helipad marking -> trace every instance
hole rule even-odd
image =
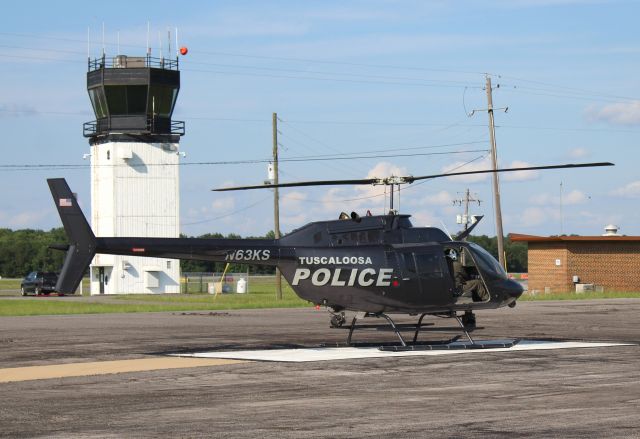
[[[245,361],[226,359],[219,359],[167,357],[153,357],[149,358],[111,361],[60,364],[22,367],[0,369],[0,383],[69,377],[75,377],[133,372],[152,371],[156,370],[210,366],[215,366],[241,363]]]
[[[305,362],[390,357],[427,356],[474,354],[485,353],[559,349],[594,348],[621,346],[633,346],[633,344],[624,343],[580,342],[572,341],[568,342],[521,340],[517,345],[508,348],[472,349],[440,350],[412,351],[398,352],[381,351],[374,347],[311,348],[291,349],[258,350],[248,351],[204,352],[186,354],[174,354],[178,356],[185,356],[201,358],[217,358],[282,362]]]

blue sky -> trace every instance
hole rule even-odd
[[[332,154],[391,155],[396,157],[281,163],[281,181],[376,177],[398,174],[423,175],[441,172],[471,162],[460,170],[487,168],[489,141],[486,112],[467,113],[486,108],[485,73],[492,74],[495,107],[509,107],[508,113],[496,112],[498,154],[501,167],[591,161],[614,161],[617,167],[507,175],[500,180],[505,232],[551,235],[562,232],[586,235],[600,234],[607,223],[617,224],[625,235],[640,235],[640,182],[638,141],[640,132],[640,41],[637,30],[638,1],[545,0],[425,1],[368,0],[364,1],[320,1],[111,2],[94,5],[86,2],[13,2],[5,8],[0,29],[0,120],[5,154],[0,162],[3,202],[0,206],[0,227],[48,229],[59,225],[44,179],[65,176],[89,213],[89,169],[14,170],[6,165],[89,164],[81,158],[89,149],[81,124],[94,119],[86,91],[87,28],[90,32],[90,56],[100,55],[103,22],[106,28],[106,55],[116,55],[118,34],[122,54],[144,55],[149,21],[153,53],[158,53],[158,35],[178,26],[181,45],[189,46],[189,55],[181,57],[182,85],[174,119],[186,121],[187,134],[180,142],[188,163],[265,159],[271,154],[271,113],[278,112],[282,159]],[[259,184],[266,178],[266,164],[188,165],[181,167],[181,230],[188,235],[216,232],[261,235],[272,229],[271,191],[214,194],[209,189],[226,185]],[[484,202],[472,210],[488,217],[478,232],[495,235],[490,177],[443,179],[407,186],[402,190],[400,211],[412,214],[415,226],[444,224],[453,232],[458,208],[451,204],[467,187]],[[281,227],[284,233],[313,220],[337,218],[340,211],[383,212],[385,198],[378,187],[325,187],[282,190]]]

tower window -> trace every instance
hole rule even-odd
[[[147,85],[131,85],[127,86],[119,85],[117,86],[105,86],[105,92],[110,114],[113,115],[126,115],[145,114],[147,102]]]

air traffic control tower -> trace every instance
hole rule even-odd
[[[104,56],[88,60],[87,87],[96,120],[84,124],[84,136],[89,139],[91,151],[91,221],[95,236],[110,237],[179,237],[179,139],[185,133],[184,122],[171,120],[180,85],[180,75],[177,59],[118,56],[108,58]],[[91,294],[164,293],[180,293],[180,269],[178,260],[160,258],[107,255],[96,255],[91,265]],[[142,248],[133,250],[145,255]]]

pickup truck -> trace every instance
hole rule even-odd
[[[55,293],[55,287],[59,276],[53,272],[45,272],[35,271],[28,274],[21,283],[21,294],[25,297],[28,293],[32,293],[35,295]]]

